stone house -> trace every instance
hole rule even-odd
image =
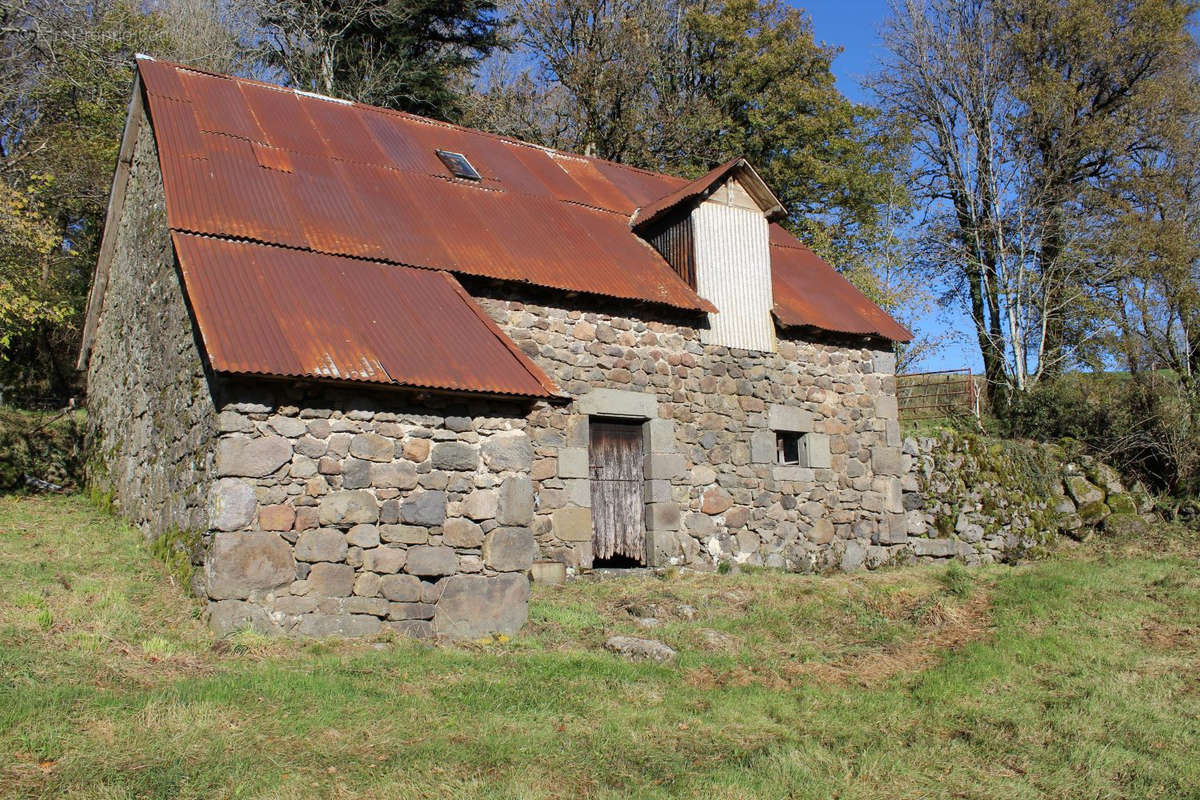
[[[776,223],[785,211],[750,165],[738,158],[691,182],[429,120],[140,57],[86,323],[80,366],[88,371],[93,484],[111,493],[125,517],[193,554],[195,591],[206,599],[214,628],[353,635],[391,629],[418,636],[473,637],[517,630],[524,620],[532,562],[557,561],[572,569],[643,564],[712,569],[723,560],[804,571],[885,563],[907,539],[905,492],[915,491],[899,439],[892,344],[911,335]]]

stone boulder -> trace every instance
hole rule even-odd
[[[353,457],[373,462],[389,462],[393,459],[395,447],[392,439],[373,433],[356,434],[351,440],[349,451]]]
[[[1121,514],[1136,515],[1138,511],[1137,505],[1132,495],[1124,493],[1110,493],[1105,500],[1106,504],[1114,514]]]
[[[346,538],[339,530],[328,528],[321,528],[302,532],[298,537],[295,547],[295,560],[306,562],[339,562],[345,559],[348,548]]]
[[[433,628],[437,634],[454,639],[474,639],[497,634],[514,636],[527,620],[530,589],[528,580],[521,574],[509,573],[495,576],[456,575],[446,579],[433,619]]]
[[[335,615],[307,614],[302,617],[296,633],[303,636],[322,637],[357,637],[374,635],[381,631],[381,623],[378,618],[364,614],[341,614]]]
[[[223,438],[218,443],[216,451],[216,467],[218,476],[261,477],[272,474],[292,459],[292,446],[289,440],[279,436],[267,436],[254,438],[243,437]]]
[[[661,641],[628,636],[610,636],[604,644],[605,649],[635,661],[652,661],[660,663],[672,660],[677,655],[675,650]]]
[[[443,491],[420,491],[413,494],[403,501],[400,508],[400,517],[402,522],[414,525],[429,526],[436,526],[441,525],[445,518],[446,506],[446,497]]]
[[[443,527],[443,541],[446,545],[457,548],[475,549],[481,546],[484,540],[484,533],[479,525],[467,519],[461,518],[452,518],[445,521]]]
[[[332,492],[321,499],[318,509],[320,525],[344,525],[349,526],[365,523],[376,523],[379,518],[379,506],[373,494],[365,489]]]
[[[701,511],[706,514],[713,515],[718,515],[729,509],[733,504],[733,498],[726,490],[715,487],[704,492],[702,496]]]
[[[214,535],[205,566],[206,591],[210,599],[217,600],[247,598],[252,592],[273,590],[289,584],[296,579],[296,567],[291,548],[278,534],[262,531],[241,533],[221,532]]]
[[[451,575],[457,571],[458,561],[452,548],[441,546],[418,545],[410,547],[407,552],[406,571],[412,575],[427,576],[440,576]]]
[[[309,590],[310,594],[329,597],[346,597],[352,594],[355,580],[355,573],[354,568],[347,564],[339,564],[323,562],[313,565],[308,576]]]
[[[465,516],[478,521],[494,518],[498,511],[499,499],[496,491],[489,489],[478,489],[469,493],[463,502],[462,511]]]
[[[379,547],[365,551],[363,555],[363,569],[368,571],[385,575],[399,572],[404,566],[407,560],[407,550],[398,548],[384,547]]]
[[[1104,491],[1090,482],[1085,477],[1078,475],[1070,475],[1065,480],[1066,489],[1077,505],[1082,508],[1083,506],[1098,502],[1102,503],[1105,496]]]
[[[1081,504],[1078,510],[1078,514],[1084,525],[1089,526],[1094,526],[1098,525],[1108,516],[1112,513],[1111,510],[1103,501],[1098,500],[1092,502]]]
[[[482,450],[484,460],[491,471],[498,472],[508,470],[524,472],[531,469],[533,457],[533,449],[526,433],[519,431],[496,433],[484,442]]]
[[[266,609],[260,605],[232,599],[210,603],[206,613],[209,627],[217,637],[225,637],[242,630],[248,630],[261,634],[279,633],[277,626],[272,622]]]
[[[526,525],[532,522],[534,514],[534,503],[532,483],[528,477],[523,475],[506,478],[500,488],[497,521],[504,525]]]
[[[1123,512],[1117,513],[1115,512],[1104,520],[1103,527],[1105,534],[1115,537],[1126,538],[1144,537],[1150,533],[1150,524],[1136,514]]]
[[[1088,470],[1089,479],[1110,494],[1121,494],[1125,492],[1123,483],[1117,470],[1107,464],[1098,463]]]
[[[432,466],[436,469],[458,471],[472,471],[477,468],[479,460],[479,452],[477,447],[464,443],[451,441],[435,443],[432,448]]]
[[[416,576],[392,574],[383,576],[380,585],[380,592],[387,600],[395,602],[417,602],[421,600],[422,583]]]

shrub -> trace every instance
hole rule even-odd
[[[1171,374],[1153,373],[1135,376],[1124,374],[1074,374],[1038,384],[1034,389],[1013,396],[1001,423],[1006,436],[1068,443],[1068,450],[1084,451],[1113,465],[1129,478],[1143,481],[1155,490],[1180,495],[1194,495],[1200,491],[1200,430],[1196,429],[1200,413],[1180,382]]]

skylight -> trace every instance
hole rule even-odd
[[[463,154],[440,150],[436,150],[437,155],[450,172],[455,176],[461,178],[476,181],[481,180],[481,176],[469,162]]]

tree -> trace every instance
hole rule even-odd
[[[757,167],[791,213],[790,226],[813,247],[875,291],[879,288],[866,266],[887,210],[905,205],[904,190],[891,182],[893,141],[874,125],[872,110],[849,101],[837,91],[831,68],[836,49],[815,43],[810,24],[802,12],[774,0],[673,0],[665,3],[642,0],[519,0],[511,11],[519,50],[487,76],[469,115],[472,123],[495,131],[654,170],[695,177],[733,156],[744,155]]]
[[[1094,227],[1086,198],[1113,180],[1151,135],[1154,101],[1177,85],[1176,53],[1186,36],[1187,9],[1171,0],[1141,0],[1112,4],[1080,0],[1023,0],[1001,3],[991,0],[904,0],[896,4],[883,39],[890,55],[874,86],[886,115],[913,132],[912,188],[925,212],[926,268],[933,279],[946,278],[966,298],[993,403],[1000,407],[1009,390],[1023,390],[1067,365],[1096,333],[1099,316],[1091,312],[1092,287],[1106,281],[1113,264],[1088,258],[1086,241]]]
[[[81,314],[99,240],[131,85],[133,52],[154,49],[168,41],[163,26],[129,2],[63,2],[3,0],[0,11],[4,24],[0,40],[0,71],[5,89],[0,99],[0,175],[9,209],[21,211],[6,215],[6,282],[25,298],[28,324],[7,330],[0,371],[4,379],[60,397],[68,396],[78,384],[73,365],[78,319]]]
[[[0,380],[27,387],[32,391],[64,398],[79,389],[79,377],[74,370],[79,323],[98,248],[132,84],[135,52],[147,52],[209,68],[225,69],[239,63],[238,33],[229,25],[231,8],[214,0],[166,0],[142,6],[129,0],[0,0],[0,270],[4,311],[0,313]]]
[[[1177,0],[1020,0],[996,4],[1006,43],[1013,51],[1013,90],[1017,113],[1011,124],[1030,190],[1035,194],[1040,229],[1032,256],[1040,278],[1046,313],[1038,369],[1044,374],[1055,375],[1068,363],[1068,348],[1084,338],[1070,313],[1078,293],[1072,283],[1081,273],[1070,261],[1071,218],[1079,216],[1079,193],[1109,185],[1135,166],[1131,161],[1144,149],[1153,148],[1160,135],[1158,108],[1164,99],[1188,90],[1189,20],[1197,5]],[[1083,276],[1095,283],[1097,276]]]
[[[262,0],[255,5],[259,53],[263,65],[277,77],[297,87],[357,101],[447,119],[458,117],[460,100],[457,89],[471,69],[501,43],[495,4],[490,0],[294,0]]]

